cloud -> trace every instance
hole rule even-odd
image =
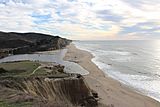
[[[108,21],[119,22],[124,19],[123,18],[123,17],[119,15],[117,15],[113,13],[109,12],[111,11],[105,10],[101,10],[97,11],[97,17],[103,19],[101,20]]]
[[[154,0],[140,0],[142,1],[136,0],[0,0],[0,30],[5,31],[29,32],[36,32],[47,33],[55,35],[60,35],[72,39],[137,39],[160,38],[158,35],[160,34],[159,30],[160,26],[160,1]]]

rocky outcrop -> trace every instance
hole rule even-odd
[[[22,54],[34,52],[39,51],[46,51],[51,50],[60,49],[64,47],[70,43],[72,41],[70,40],[56,36],[49,35],[37,33],[18,33],[12,32],[8,33],[4,32],[0,32],[0,58],[4,57],[10,54]]]

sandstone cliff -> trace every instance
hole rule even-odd
[[[76,107],[80,106],[87,107],[96,107],[97,105],[97,101],[93,96],[91,92],[91,91],[87,85],[82,77],[80,78],[75,77],[59,78],[60,79],[52,78],[32,77],[28,78],[17,78],[19,79],[13,78],[1,79],[0,86],[1,87],[5,88],[4,92],[10,94],[8,100],[10,100],[17,103],[20,102],[32,101],[33,105],[31,106],[35,107],[37,106],[38,107],[42,106],[47,107],[49,106],[54,107]],[[7,92],[7,91],[11,90],[15,92],[11,94]]]
[[[51,65],[47,63],[43,63],[42,62],[43,66],[42,65],[36,62],[25,61],[21,62],[11,62],[0,64],[0,106],[7,107],[12,107],[11,105],[13,105],[13,107],[19,107],[18,105],[21,104],[21,106],[20,107],[95,107],[99,104],[97,100],[98,96],[96,92],[95,92],[90,89],[82,76],[78,74],[70,74],[63,72],[64,66],[58,65]],[[37,68],[39,68],[39,70],[37,69],[37,71],[33,73],[33,69]],[[1,103],[5,103],[7,105],[1,105]],[[33,64],[33,68],[32,70],[31,67]],[[29,66],[25,65],[29,63]]]

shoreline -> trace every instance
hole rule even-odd
[[[130,88],[122,84],[118,81],[108,76],[101,70],[92,62],[92,58],[94,58],[94,56],[90,53],[86,51],[82,50],[76,48],[74,44],[70,44],[72,45],[67,46],[68,51],[67,52],[64,59],[65,60],[77,63],[78,64],[88,71],[89,71],[89,74],[84,76],[85,79],[90,88],[94,90],[98,93],[99,97],[100,98],[99,103],[106,106],[122,107],[160,107],[160,103],[157,101],[149,97],[137,92],[132,88]]]

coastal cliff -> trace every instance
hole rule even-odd
[[[20,103],[29,101],[32,102],[32,106],[34,107],[38,107],[42,106],[46,107],[50,106],[55,107],[73,107],[77,106],[92,107],[96,107],[97,103],[96,99],[93,96],[90,89],[89,89],[84,81],[84,78],[70,77],[60,78],[57,79],[55,78],[32,77],[28,78],[13,78],[1,79],[0,86],[3,90],[4,91],[0,90],[1,91],[10,94],[9,91],[10,90],[15,91],[6,99],[14,103]],[[37,104],[38,102],[38,106]]]
[[[35,33],[20,33],[10,32],[8,33],[4,32],[0,32],[0,58],[2,58],[8,56],[10,54],[14,54],[12,55],[19,54],[23,54],[30,53],[38,51],[46,51],[58,49],[62,49],[63,48],[71,42],[72,41],[58,36],[54,36],[45,34]]]
[[[82,76],[78,74],[70,74],[63,72],[64,67],[60,65],[52,65],[52,67],[47,67],[47,65],[44,66],[44,63],[42,69],[39,64],[40,63],[32,62],[25,61],[23,62],[12,62],[4,63],[0,65],[0,97],[1,95],[0,102],[0,106],[7,107],[12,107],[11,104],[17,107],[20,107],[16,105],[20,104],[24,106],[22,107],[97,107],[98,103],[96,97],[98,97],[96,92],[95,92],[90,89]],[[32,72],[22,69],[23,68],[30,69],[32,64],[35,66],[40,68],[41,69],[38,70],[33,74]],[[2,103],[7,105],[1,105],[1,101]],[[10,67],[10,66],[14,66],[15,67]],[[29,66],[25,65],[29,64]]]

